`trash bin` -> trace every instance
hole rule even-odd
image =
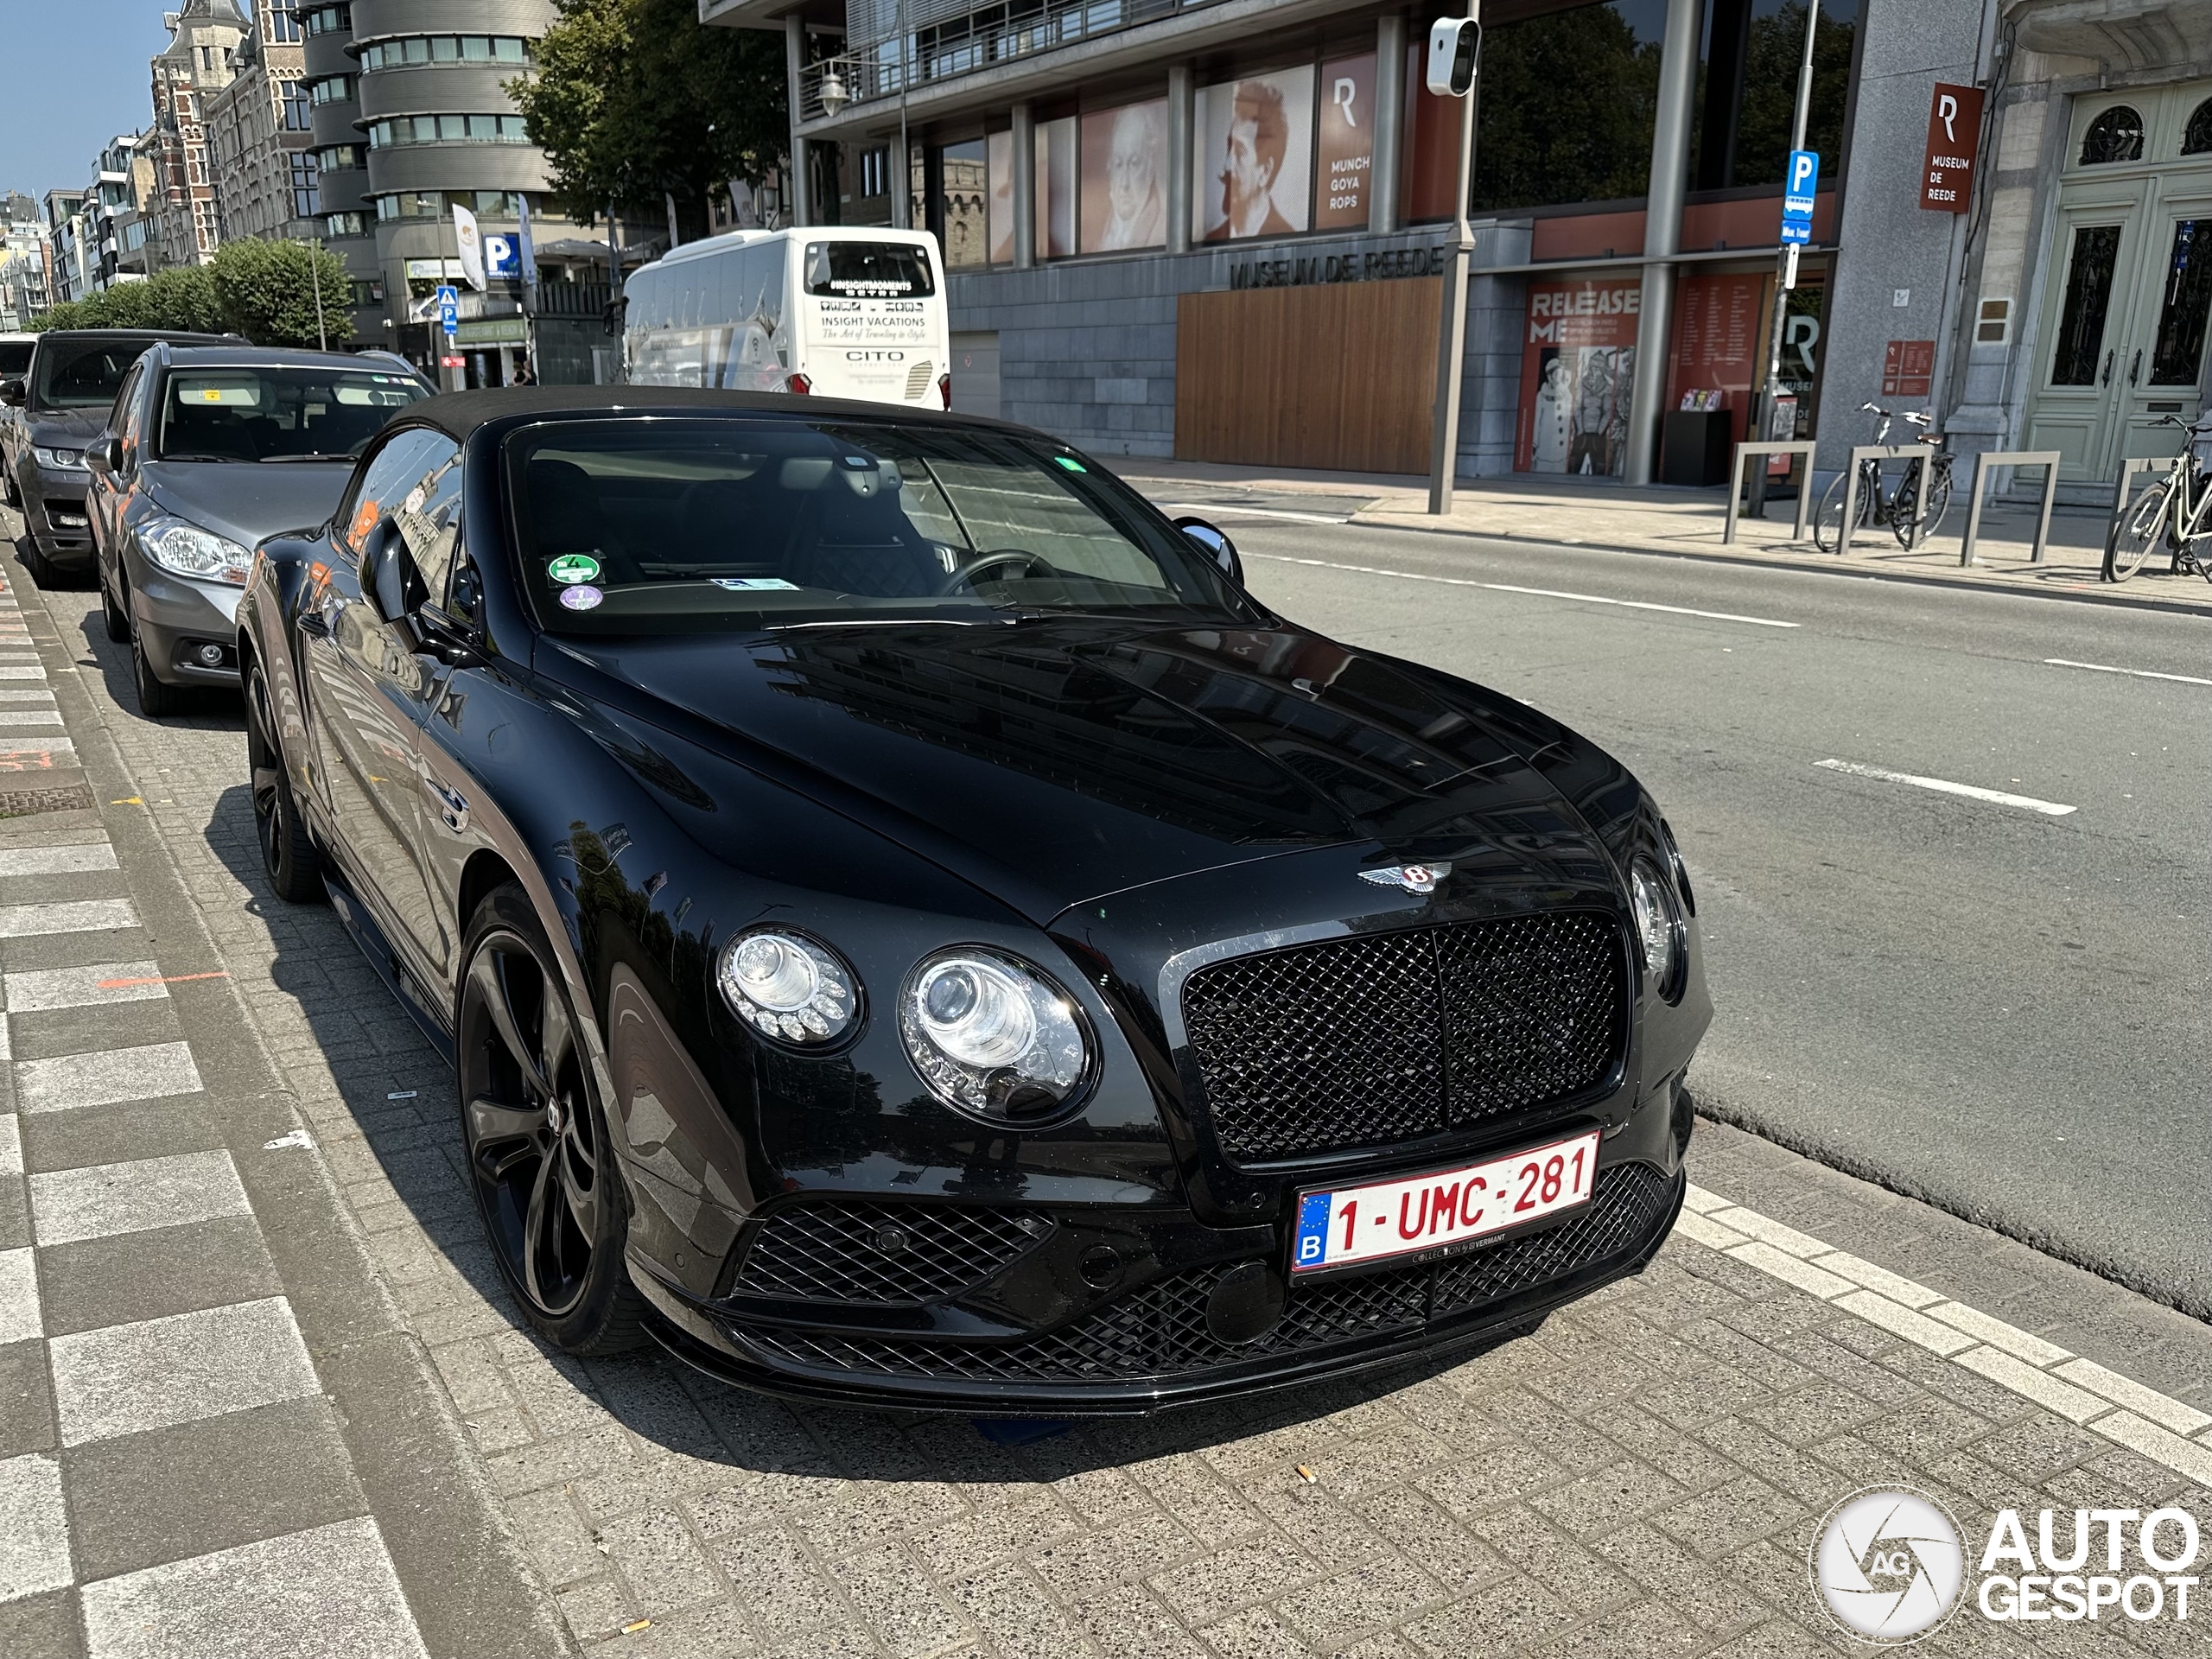
[[[1662,449],[1661,481],[1668,485],[1704,487],[1723,486],[1728,480],[1731,456],[1732,416],[1726,410],[1670,411],[1664,416]]]

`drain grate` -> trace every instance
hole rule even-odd
[[[88,785],[80,785],[39,789],[0,790],[0,818],[91,808],[94,804]]]

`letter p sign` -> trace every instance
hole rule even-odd
[[[1787,195],[1809,195],[1813,193],[1817,181],[1819,162],[1818,153],[1810,151],[1793,151],[1790,156]]]

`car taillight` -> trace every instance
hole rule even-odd
[[[802,372],[794,372],[788,376],[786,383],[787,391],[795,395],[810,395],[813,389],[810,378]]]
[[[944,409],[950,411],[951,406],[952,396],[951,378],[949,372],[939,376],[938,387]]]

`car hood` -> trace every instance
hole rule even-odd
[[[105,429],[109,410],[34,411],[24,416],[31,443],[40,447],[82,449]]]
[[[1460,697],[1392,663],[1293,628],[1204,628],[1152,631],[1080,620],[998,626],[917,626],[793,630],[766,639],[695,635],[608,645],[565,639],[538,664],[598,699],[776,777],[957,872],[1041,923],[1075,904],[1193,873],[1332,844],[1374,843],[1374,862],[1448,860],[1511,846],[1599,848],[1588,824],[1527,755],[1558,728],[1533,716],[1517,747],[1486,709],[1503,702],[1455,681]]]
[[[251,548],[272,534],[325,524],[333,514],[352,474],[353,464],[152,461],[142,467],[142,482],[157,507]]]

